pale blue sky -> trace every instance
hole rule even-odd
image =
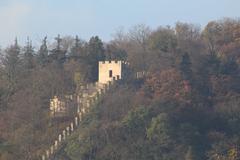
[[[177,21],[194,23],[203,26],[209,21],[218,19],[225,17],[238,18],[240,15],[240,0],[117,0],[37,0],[0,0],[0,45],[5,46],[11,43],[16,35],[19,39],[20,43],[24,43],[28,36],[33,40],[35,44],[39,43],[44,36],[47,35],[51,41],[59,32],[62,36],[69,35],[75,36],[77,34],[83,39],[87,40],[94,35],[98,35],[105,41],[111,40],[113,33],[121,26],[128,30],[131,26],[142,23],[148,25],[153,29],[161,25],[174,25]]]

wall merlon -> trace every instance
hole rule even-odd
[[[104,61],[99,61],[99,64],[111,64],[116,63],[114,64],[118,63],[116,64],[124,63],[125,65],[125,61],[117,60],[108,60]]]

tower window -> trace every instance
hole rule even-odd
[[[112,74],[112,70],[109,70],[109,77],[110,77],[114,76]]]

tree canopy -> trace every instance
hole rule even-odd
[[[33,46],[29,38],[25,45],[21,47],[16,39],[12,45],[1,49],[0,70],[0,159],[15,160],[31,160],[38,159],[44,148],[48,146],[71,119],[70,117],[52,119],[49,115],[49,99],[56,95],[61,96],[75,93],[83,85],[97,81],[98,73],[98,61],[107,60],[123,60],[129,63],[127,77],[117,83],[109,92],[105,94],[99,102],[82,121],[80,127],[68,140],[61,150],[58,159],[104,160],[147,160],[238,160],[240,156],[239,144],[240,102],[240,68],[240,20],[226,18],[210,22],[202,29],[198,25],[179,22],[174,26],[160,26],[156,29],[152,29],[146,25],[142,24],[134,26],[127,32],[118,32],[114,39],[109,42],[104,42],[97,36],[93,36],[87,42],[79,37],[63,36],[58,35],[53,43],[45,36],[40,47]],[[136,79],[135,72],[145,72],[144,76]]]

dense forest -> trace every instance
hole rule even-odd
[[[129,75],[114,86],[91,111],[84,119],[77,132],[73,134],[61,151],[57,159],[82,160],[236,160],[240,159],[240,84],[240,21],[236,19],[225,18],[223,19],[209,22],[204,28],[194,24],[177,22],[175,26],[161,26],[156,29],[152,29],[142,24],[134,26],[127,33],[119,29],[114,35],[114,39],[109,42],[105,43],[97,36],[92,37],[88,42],[77,37],[57,37],[55,42],[49,43],[47,37],[43,38],[41,46],[36,49],[29,38],[24,46],[19,46],[17,39],[9,47],[1,49],[0,64],[0,160],[33,160],[38,159],[43,150],[54,138],[69,120],[69,118],[59,119],[52,119],[49,115],[49,99],[56,95],[61,95],[74,93],[78,83],[84,84],[97,81],[98,73],[98,60],[123,60],[129,62]],[[138,80],[133,74],[137,72],[144,72],[148,74]]]

